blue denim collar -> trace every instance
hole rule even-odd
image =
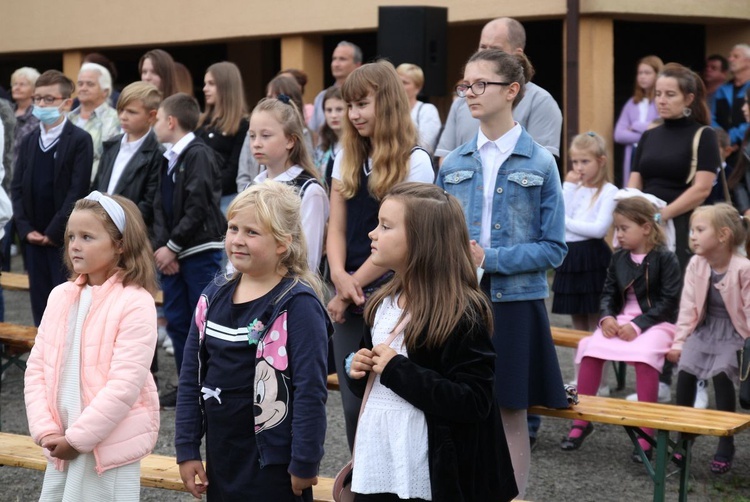
[[[511,155],[518,155],[531,158],[533,150],[533,140],[526,130],[522,128],[521,134]],[[457,150],[457,154],[465,156],[473,156],[478,153],[477,145],[478,133],[474,135],[472,140],[462,145]]]

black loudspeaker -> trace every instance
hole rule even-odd
[[[403,63],[411,63],[420,66],[425,76],[425,83],[421,93],[430,96],[441,96],[446,94],[445,86],[447,66],[447,21],[448,9],[440,7],[379,7],[379,17],[377,47],[379,57],[386,58],[396,66]]]

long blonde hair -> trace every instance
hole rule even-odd
[[[727,243],[732,251],[735,252],[740,248],[744,248],[746,256],[750,256],[750,232],[748,232],[748,227],[749,223],[747,218],[741,215],[735,207],[727,203],[718,203],[713,205],[701,206],[695,209],[690,218],[691,225],[694,218],[700,215],[708,219],[717,235],[722,228],[727,228],[731,234],[731,238]]]
[[[407,246],[406,268],[403,275],[395,274],[392,280],[375,292],[366,305],[365,320],[372,326],[378,306],[385,298],[402,292],[406,300],[405,311],[412,316],[404,333],[404,343],[410,350],[422,345],[431,348],[441,347],[451,335],[462,318],[467,317],[486,326],[488,338],[493,329],[492,310],[488,298],[480,291],[469,245],[469,236],[462,207],[458,199],[434,185],[422,183],[406,182],[394,186],[383,200],[397,200],[403,204]]]
[[[320,173],[316,169],[309,151],[306,145],[304,134],[305,125],[300,111],[291,99],[288,103],[276,98],[263,98],[253,110],[251,116],[261,112],[266,112],[271,114],[282,127],[285,136],[292,139],[294,144],[288,154],[288,159],[291,164],[300,166],[308,174],[314,178],[318,177]]]
[[[368,189],[371,195],[377,199],[382,199],[394,185],[406,179],[409,171],[411,150],[417,145],[417,135],[416,128],[411,118],[408,99],[399,77],[392,64],[386,61],[379,61],[361,66],[353,71],[342,86],[343,100],[350,104],[369,96],[374,100],[375,114],[375,122],[372,137],[361,137],[348,118],[343,123],[341,175],[341,195],[347,200],[355,196],[359,188],[361,170],[371,156],[371,173],[368,179]]]
[[[576,135],[571,142],[569,150],[577,150],[582,152],[586,152],[594,156],[598,163],[599,159],[604,157],[605,161],[604,165],[600,166],[599,170],[593,182],[597,189],[592,198],[591,205],[595,203],[605,184],[610,181],[608,171],[606,167],[606,160],[607,154],[605,141],[598,133],[591,131]]]
[[[231,219],[240,212],[252,207],[259,224],[271,233],[276,243],[286,245],[286,250],[280,257],[279,266],[287,270],[286,277],[294,280],[292,286],[300,282],[311,287],[320,300],[324,300],[324,289],[323,282],[317,274],[309,269],[307,255],[307,247],[300,216],[301,199],[294,188],[284,183],[267,180],[261,183],[253,184],[235,197],[227,209],[227,218]],[[240,272],[235,272],[231,279],[239,278]]]

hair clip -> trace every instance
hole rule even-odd
[[[592,131],[587,131],[589,132],[584,133],[588,136],[592,137],[596,137],[596,133]]]
[[[291,100],[290,96],[289,96],[285,94],[279,94],[277,97],[277,99],[285,104],[290,104],[290,100]]]

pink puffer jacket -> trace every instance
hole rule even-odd
[[[78,420],[64,432],[57,408],[58,394],[66,336],[74,329],[80,292],[86,281],[85,276],[58,286],[51,292],[27,366],[25,377],[25,400],[31,437],[38,443],[47,435],[64,433],[71,446],[83,453],[94,452],[98,473],[139,460],[151,452],[156,442],[159,428],[159,404],[156,386],[149,370],[157,338],[155,303],[152,297],[145,289],[134,286],[123,287],[120,274],[115,274],[102,285],[93,287],[91,306],[81,334],[81,382],[82,412]],[[65,467],[63,461],[49,457],[60,471]]]

